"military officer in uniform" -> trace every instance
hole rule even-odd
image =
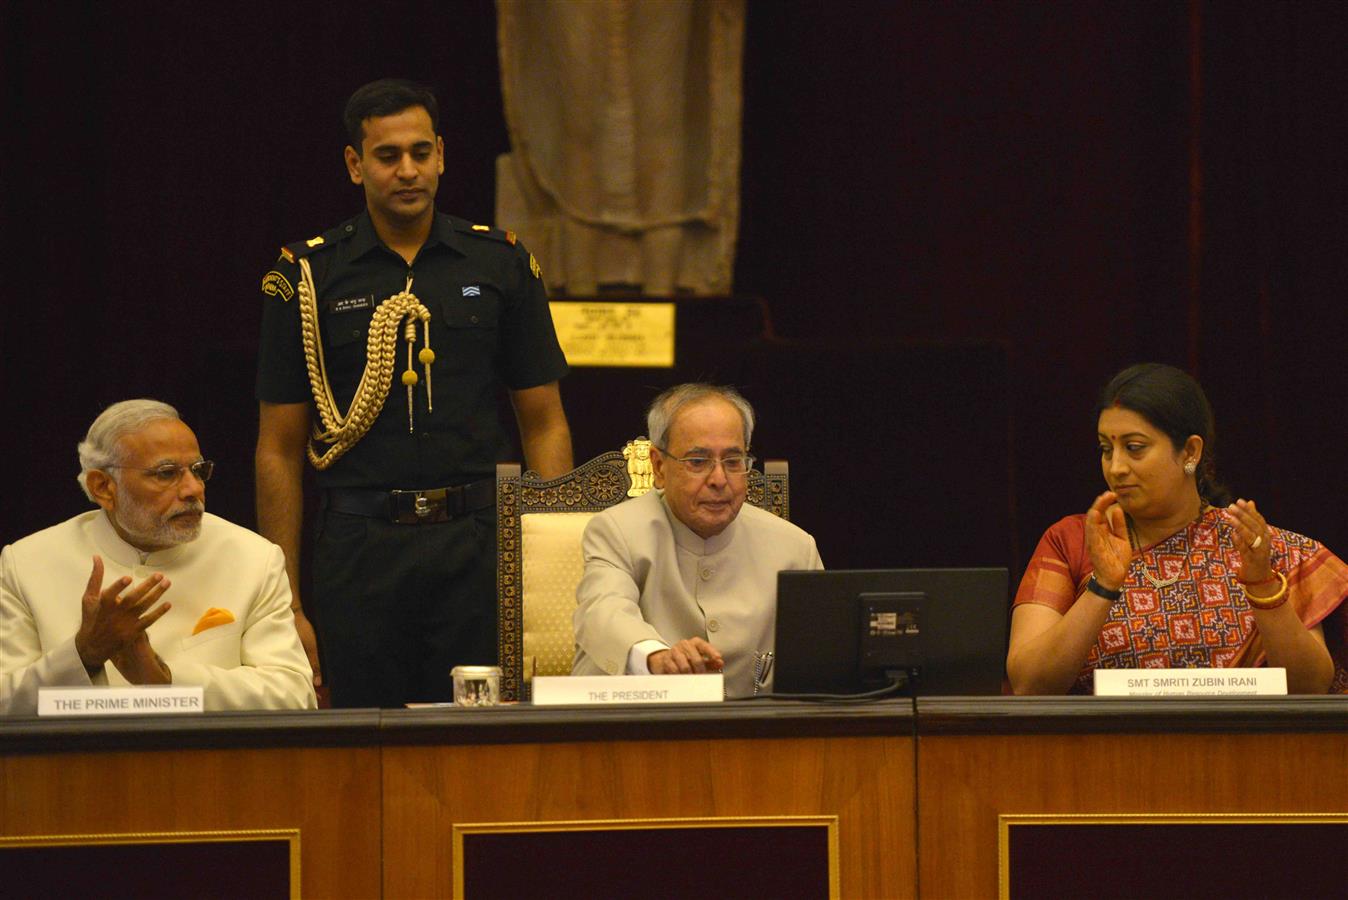
[[[497,396],[503,384],[513,404],[527,466],[548,478],[572,468],[571,440],[557,385],[567,368],[554,331],[538,264],[513,234],[439,214],[433,202],[444,163],[435,96],[423,86],[386,78],[356,90],[343,116],[350,139],[344,153],[350,179],[365,190],[366,211],[318,236],[286,246],[262,284],[264,309],[257,384],[260,414],[256,459],[258,530],[285,550],[298,628],[317,672],[320,645],[323,677],[334,706],[393,706],[452,697],[451,667],[496,662],[494,465],[500,441]],[[322,498],[313,560],[316,633],[298,600],[303,467],[307,458],[315,467]]]

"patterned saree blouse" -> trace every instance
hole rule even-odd
[[[1130,565],[1121,600],[1112,605],[1107,620],[1070,693],[1092,693],[1094,668],[1185,668],[1258,666],[1265,658],[1254,620],[1236,575],[1239,558],[1231,529],[1220,509],[1210,508],[1191,525],[1141,552]],[[1321,626],[1336,666],[1331,692],[1348,693],[1348,587],[1348,566],[1313,539],[1272,527],[1271,567],[1287,576],[1289,601],[1306,627]],[[1013,604],[1038,603],[1065,614],[1084,590],[1092,569],[1085,541],[1085,515],[1075,515],[1060,520],[1042,536],[1022,580]]]

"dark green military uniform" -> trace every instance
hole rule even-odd
[[[345,413],[365,367],[367,331],[375,308],[413,278],[412,291],[430,312],[432,409],[428,409],[424,366],[413,364],[421,378],[413,393],[413,430],[409,433],[407,390],[398,378],[406,367],[406,344],[399,339],[391,389],[380,414],[364,438],[316,478],[326,498],[316,533],[313,592],[324,674],[335,706],[396,706],[412,700],[447,700],[453,694],[448,670],[454,665],[496,662],[494,468],[502,441],[498,411],[499,388],[524,389],[553,382],[566,373],[536,262],[511,234],[439,214],[411,266],[379,240],[367,211],[312,240],[290,245],[263,281],[264,309],[257,386],[258,399],[272,403],[313,402],[302,346],[298,293],[300,256],[309,260],[313,272],[326,368],[339,411]],[[449,511],[427,524],[401,524],[384,497],[389,491],[419,491],[459,486]],[[419,324],[413,356],[423,344]]]

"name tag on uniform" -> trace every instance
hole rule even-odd
[[[372,294],[364,296],[329,300],[325,301],[325,308],[328,313],[340,313],[374,308],[374,298]]]

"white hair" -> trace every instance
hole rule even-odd
[[[669,388],[655,398],[648,410],[647,417],[648,435],[655,447],[663,449],[668,448],[669,431],[678,413],[683,407],[710,399],[720,399],[730,404],[739,412],[743,424],[744,450],[749,449],[755,421],[754,411],[750,403],[733,387],[712,385],[705,383],[686,383]]]
[[[104,409],[91,425],[85,438],[77,447],[81,470],[76,478],[89,500],[95,500],[87,485],[87,472],[115,466],[120,461],[119,444],[122,438],[139,430],[151,422],[161,420],[181,420],[178,411],[169,404],[154,400],[141,398],[118,402]]]

